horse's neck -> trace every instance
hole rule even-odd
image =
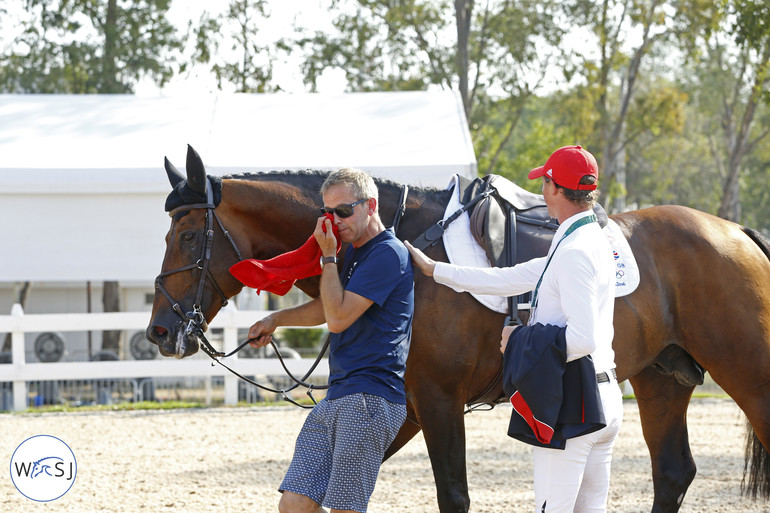
[[[312,185],[303,185],[287,181],[263,180],[227,179],[223,185],[223,200],[238,219],[238,224],[242,226],[241,239],[246,239],[248,245],[243,254],[244,258],[267,259],[295,249],[302,245],[312,233],[317,217],[319,200],[317,188],[313,189]]]
[[[413,187],[409,187],[406,203],[406,210],[399,226],[398,238],[413,240],[429,227],[441,219],[450,195],[450,191]],[[401,190],[401,185],[390,183],[380,186],[380,214],[384,224],[388,227],[392,224],[396,210],[400,207],[399,201]]]
[[[324,175],[316,173],[300,173],[296,174],[276,174],[250,179],[226,179],[223,183],[223,201],[220,207],[226,210],[233,226],[238,226],[238,242],[243,258],[268,259],[298,248],[311,236],[319,215],[318,208],[322,203],[319,191]],[[410,187],[407,199],[407,209],[401,221],[398,236],[403,239],[414,240],[427,228],[441,219],[449,196],[447,191]],[[401,186],[392,182],[378,183],[380,202],[379,212],[384,224],[390,227],[399,204]],[[297,286],[312,297],[316,297],[318,293],[318,278],[311,278],[297,282]]]

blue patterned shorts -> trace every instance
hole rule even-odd
[[[324,399],[315,406],[308,416],[296,441],[294,456],[279,490],[292,492],[306,496],[320,505],[331,509],[352,510],[364,513],[373,490],[385,451],[394,439],[406,417],[406,406],[389,402],[383,398],[367,394],[358,393],[331,400]]]

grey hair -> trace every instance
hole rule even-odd
[[[590,190],[573,190],[560,186],[553,182],[557,187],[561,189],[565,197],[572,202],[578,205],[585,206],[593,206],[596,202],[600,194],[598,189]],[[579,183],[585,185],[590,185],[596,183],[596,177],[587,174],[586,176],[582,177]]]
[[[329,174],[321,187],[320,192],[323,196],[331,186],[338,185],[346,185],[350,187],[351,191],[358,200],[363,199],[374,198],[377,202],[377,206],[379,206],[378,193],[377,187],[372,177],[362,170],[354,168],[343,168]]]

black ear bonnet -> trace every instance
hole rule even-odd
[[[179,182],[168,196],[165,203],[165,211],[169,212],[177,208],[187,204],[207,203],[207,198],[205,193],[202,194],[191,189],[188,185],[186,179]],[[213,203],[215,207],[221,202],[222,194],[222,178],[218,176],[208,176],[209,185],[212,187],[213,199]]]

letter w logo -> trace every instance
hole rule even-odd
[[[16,475],[19,477],[23,476],[30,477],[31,472],[35,469],[35,463],[25,463],[15,462],[14,465],[16,468]]]

